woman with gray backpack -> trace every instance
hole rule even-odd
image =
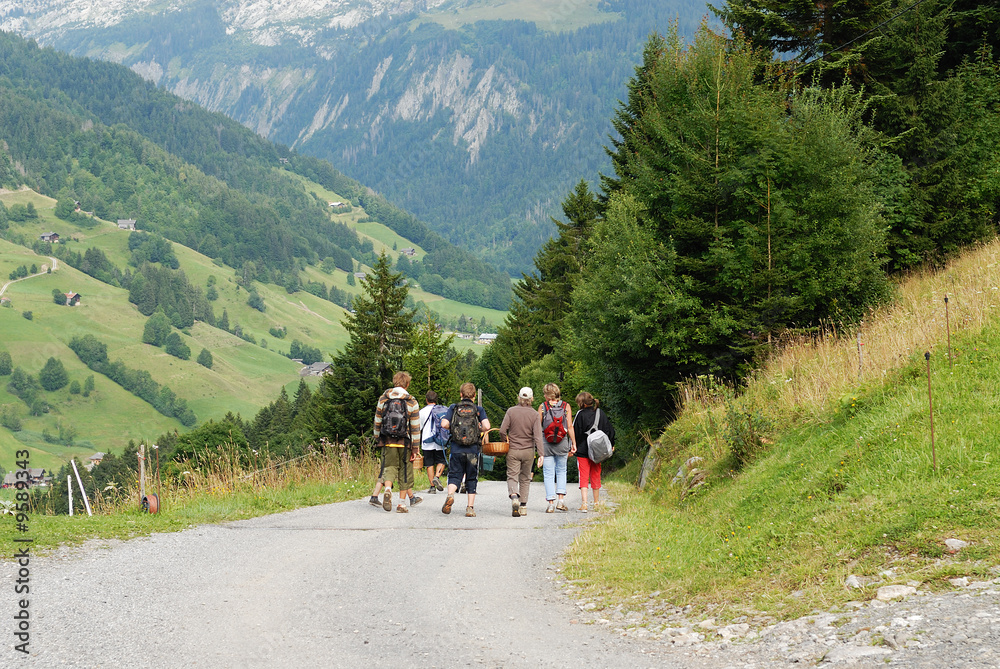
[[[598,401],[588,392],[581,392],[575,397],[578,411],[572,425],[577,447],[576,453],[579,472],[579,484],[581,495],[581,504],[579,511],[586,513],[588,509],[588,487],[593,491],[593,502],[595,509],[599,502],[599,492],[601,488],[601,480],[602,462],[612,455],[615,432],[605,412],[600,410]]]

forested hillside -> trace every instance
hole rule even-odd
[[[360,263],[373,264],[375,257],[352,230],[332,219],[327,202],[305,191],[293,174],[306,176],[344,197],[351,206],[363,206],[369,218],[385,224],[427,251],[422,262],[407,262],[409,275],[427,281],[446,297],[504,310],[510,291],[507,276],[446,242],[416,219],[322,162],[273,144],[220,114],[212,114],[154,86],[122,66],[66,56],[5,33],[0,36],[0,137],[3,141],[0,176],[7,187],[26,184],[51,197],[79,204],[82,209],[104,219],[141,219],[143,227],[251,274],[296,290],[300,285],[299,270],[330,257],[346,272]]]
[[[451,1],[423,3],[350,1],[273,11],[253,0],[176,2],[168,10],[156,3],[142,2],[100,13],[100,3],[74,13],[76,0],[60,0],[6,17],[1,25],[71,53],[120,62],[185,98],[224,113],[269,138],[326,160],[417,216],[445,238],[515,276],[530,266],[530,257],[554,230],[549,217],[558,212],[558,200],[583,175],[592,180],[609,166],[600,144],[611,130],[608,121],[646,36],[678,20],[681,33],[690,36],[708,11],[703,0],[587,0],[571,3],[555,0]]]
[[[893,276],[926,263],[938,264],[960,249],[995,235],[1000,218],[1000,11],[975,2],[841,3],[835,13],[799,13],[800,3],[732,0],[720,9],[734,37],[730,39],[703,28],[689,45],[675,32],[650,38],[613,121],[620,137],[609,144],[614,170],[594,193],[588,173],[564,201],[559,234],[536,254],[534,273],[519,287],[507,322],[475,371],[492,415],[503,409],[519,387],[561,378],[564,396],[591,390],[628,429],[658,431],[672,414],[676,384],[695,375],[738,383],[782,342],[800,336],[819,336],[825,328],[851,329],[871,308],[893,298]]]

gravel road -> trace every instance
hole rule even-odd
[[[386,667],[687,667],[696,668],[802,666],[822,661],[843,666],[1000,667],[1000,589],[992,582],[975,583],[944,595],[916,594],[906,602],[870,605],[761,628],[698,626],[696,621],[588,610],[560,585],[559,559],[570,542],[597,514],[545,513],[541,484],[535,484],[527,518],[512,518],[503,482],[482,482],[477,500],[477,518],[464,518],[464,496],[460,496],[450,517],[441,513],[444,494],[429,495],[408,514],[387,513],[360,500],[120,542],[96,542],[30,560],[30,657],[14,650],[12,641],[19,596],[12,591],[19,567],[8,559],[1,563],[0,615],[8,627],[0,667]]]

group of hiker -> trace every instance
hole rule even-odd
[[[467,494],[466,517],[474,517],[482,438],[492,428],[484,409],[475,402],[477,390],[473,383],[464,383],[459,387],[460,401],[446,407],[440,404],[439,394],[431,390],[426,393],[424,408],[408,391],[412,375],[402,370],[393,376],[393,385],[380,396],[375,410],[374,433],[382,453],[380,475],[369,501],[387,511],[393,509],[393,488],[398,491],[397,513],[405,513],[423,500],[414,493],[414,462],[422,459],[430,484],[426,494],[448,491],[441,512],[450,515],[457,494]],[[576,396],[577,413],[575,420],[569,403],[563,400],[558,385],[549,382],[543,389],[544,400],[535,410],[533,390],[529,387],[521,388],[515,405],[507,410],[499,428],[500,436],[509,444],[506,455],[508,492],[513,517],[525,517],[535,461],[542,471],[547,504],[546,513],[566,512],[568,457],[575,455],[578,463],[581,500],[578,510],[585,513],[599,504],[602,463],[613,451],[614,428],[594,397],[587,391]],[[447,468],[447,484],[440,481]]]

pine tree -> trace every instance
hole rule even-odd
[[[211,353],[207,348],[203,348],[199,354],[197,358],[197,363],[211,370],[214,361],[213,357]]]
[[[611,194],[621,189],[621,179],[629,176],[629,158],[634,152],[634,147],[637,140],[636,125],[641,118],[647,105],[651,103],[650,96],[650,82],[656,67],[661,62],[666,45],[664,38],[656,32],[649,37],[643,49],[642,64],[635,67],[635,75],[626,83],[627,95],[627,102],[621,102],[611,121],[618,137],[611,136],[611,147],[605,147],[605,151],[611,159],[615,176],[600,174],[602,193],[600,202],[605,203]]]
[[[523,339],[532,359],[537,359],[555,351],[563,329],[563,320],[569,309],[571,293],[580,278],[582,265],[585,255],[585,241],[599,213],[599,203],[585,181],[581,180],[563,202],[562,207],[567,222],[551,219],[557,228],[558,235],[548,240],[536,254],[534,262],[536,270],[514,288],[515,299],[508,322],[508,330]]]
[[[39,381],[43,389],[50,392],[60,389],[69,383],[68,375],[62,362],[54,357],[50,357],[43,368],[39,373]]]
[[[169,354],[183,360],[188,360],[190,357],[190,349],[183,341],[177,332],[171,332],[166,338],[164,342],[164,351]]]
[[[456,362],[455,358],[449,358],[449,354],[455,335],[450,333],[446,338],[433,314],[428,311],[423,322],[415,330],[411,351],[404,357],[404,368],[413,375],[409,390],[422,405],[424,396],[429,389],[438,393],[442,400],[459,399],[457,390],[460,383],[455,371]]]
[[[359,437],[370,432],[377,398],[390,383],[394,372],[403,367],[403,358],[410,347],[414,328],[414,312],[405,306],[408,289],[401,274],[393,272],[387,256],[383,253],[376,262],[371,272],[362,283],[362,292],[353,301],[354,312],[342,322],[350,337],[343,351],[335,357],[329,372],[325,374],[311,402],[308,423],[313,436],[333,438]]]

